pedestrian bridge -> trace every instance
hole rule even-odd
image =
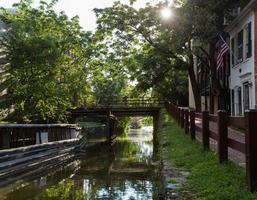
[[[75,122],[77,118],[85,116],[91,117],[102,118],[105,122],[107,129],[107,139],[111,145],[115,143],[117,133],[116,129],[117,117],[129,116],[149,116],[153,117],[154,135],[154,141],[157,140],[157,135],[155,135],[157,127],[158,127],[160,111],[164,106],[164,101],[160,100],[156,98],[151,98],[131,99],[125,97],[119,100],[111,100],[98,102],[72,110],[71,111],[71,118],[72,122]]]
[[[71,111],[72,118],[82,116],[88,116],[103,117],[107,115],[111,114],[115,116],[153,116],[158,113],[160,109],[164,107],[164,101],[156,98],[139,99],[123,98],[120,100],[110,100],[98,102],[72,110]]]

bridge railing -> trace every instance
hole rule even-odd
[[[92,105],[89,106],[92,107],[113,107],[111,108],[120,107],[160,107],[164,106],[164,101],[156,98],[139,99],[125,98],[121,98],[123,99],[105,100],[97,102],[96,102]]]

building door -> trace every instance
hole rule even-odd
[[[243,84],[243,99],[244,111],[247,110],[251,109],[250,108],[250,102],[249,91],[250,93],[249,87],[249,83],[247,82]]]

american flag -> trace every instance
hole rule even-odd
[[[229,51],[229,47],[228,45],[222,37],[220,37],[222,38],[218,41],[217,46],[216,58],[217,70],[222,67],[224,66],[224,55]]]

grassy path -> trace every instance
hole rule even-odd
[[[217,155],[211,151],[204,151],[200,142],[191,140],[189,135],[185,135],[184,131],[176,124],[174,120],[167,116],[166,116],[162,130],[164,139],[162,140],[172,142],[163,153],[163,156],[177,167],[187,170],[190,174],[186,182],[186,188],[196,194],[197,199],[227,200],[246,200],[257,199],[257,193],[253,194],[247,192],[244,169],[231,162],[221,165],[219,164]]]

